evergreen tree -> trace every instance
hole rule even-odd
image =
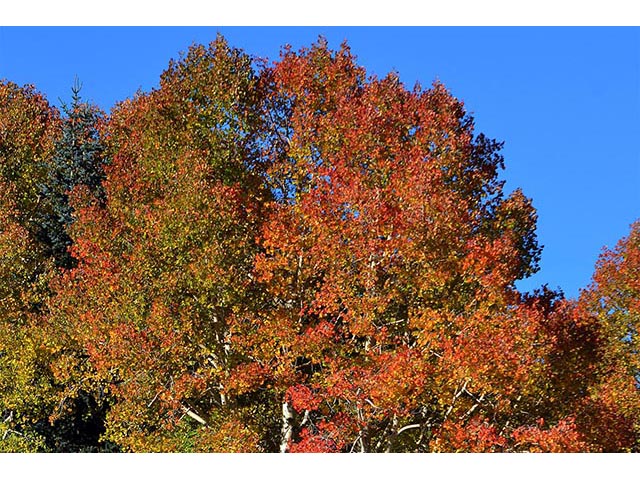
[[[48,245],[58,267],[72,268],[75,263],[67,248],[72,244],[67,229],[73,221],[73,210],[69,201],[69,194],[76,186],[86,186],[98,202],[103,203],[105,199],[102,183],[105,160],[104,147],[101,142],[98,127],[104,117],[103,113],[95,106],[83,101],[80,95],[81,85],[76,79],[72,91],[72,104],[63,106],[64,115],[61,135],[55,144],[55,150],[51,161],[47,163],[47,172],[46,183],[40,187],[48,208],[42,211],[41,228],[42,241]]]

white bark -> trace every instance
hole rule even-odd
[[[360,453],[367,453],[368,448],[367,447],[367,430],[366,426],[358,431],[358,435],[360,446]],[[364,417],[360,408],[357,408],[358,419],[362,422],[364,421]]]
[[[389,436],[387,440],[387,445],[385,451],[385,453],[390,453],[392,450],[394,441],[399,432],[395,431],[397,430],[398,421],[396,415],[394,414],[392,419],[391,422],[391,426],[392,432]]]
[[[282,424],[280,449],[280,453],[286,453],[289,447],[293,432],[293,411],[289,405],[287,401],[282,404]]]
[[[199,423],[206,426],[207,422],[201,417],[187,407],[183,405],[182,408],[183,412],[190,417],[195,420]]]
[[[412,425],[407,425],[401,428],[397,431],[397,435],[399,435],[403,432],[410,429],[420,428],[421,426],[421,424],[410,424]]]

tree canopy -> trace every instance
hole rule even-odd
[[[640,224],[614,249],[603,252],[591,284],[576,301],[544,286],[531,293],[519,292],[514,283],[537,271],[541,252],[535,233],[537,214],[522,190],[504,191],[502,144],[475,131],[473,118],[443,84],[407,89],[395,73],[382,78],[368,75],[345,44],[333,51],[323,39],[298,51],[285,47],[275,63],[256,60],[220,36],[208,46],[194,45],[162,74],[157,88],[119,103],[108,116],[82,100],[75,85],[71,105],[59,112],[31,87],[0,83],[0,451],[259,452],[557,452],[638,451],[640,427],[638,340],[640,297]]]

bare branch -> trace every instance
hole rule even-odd
[[[350,453],[352,453],[354,450],[356,444],[361,440],[361,436],[359,434],[356,439],[354,441],[349,452]]]
[[[2,439],[3,440],[5,440],[7,436],[11,433],[15,434],[19,436],[24,436],[24,434],[18,431],[10,429],[7,429],[4,433]]]
[[[399,435],[403,432],[410,429],[420,428],[423,425],[419,424],[409,424],[411,425],[407,425],[401,428],[397,431],[397,435]]]
[[[374,404],[370,399],[366,398],[364,401],[370,405],[374,408],[380,410],[378,409],[382,409],[381,408]]]
[[[184,413],[201,424],[206,426],[208,424],[207,423],[204,419],[194,412],[189,408],[183,405],[181,405],[181,407]]]
[[[149,403],[147,406],[147,408],[150,408],[156,400],[160,394],[160,391],[158,391],[151,401]]]
[[[309,410],[306,410],[305,409],[303,418],[299,426],[301,427],[305,425],[305,424],[309,422]]]
[[[394,441],[397,436],[397,432],[395,432],[387,438],[387,446],[385,450],[385,453],[390,453],[392,450]],[[397,416],[394,414],[390,425],[393,430],[396,430],[398,423]]]
[[[476,401],[476,403],[466,412],[464,416],[465,418],[471,415],[475,410],[482,402],[484,400],[485,394],[483,393]]]
[[[389,419],[385,419],[385,427],[383,432],[381,436],[375,446],[375,451],[379,451],[378,450],[382,445],[383,441],[386,439],[390,429],[393,427],[393,421]],[[394,418],[395,420],[395,415]]]
[[[458,389],[456,391],[453,397],[452,402],[444,416],[444,420],[446,420],[452,411],[458,398],[459,398],[462,393],[466,391],[466,388],[469,382],[469,379],[465,379],[465,381],[463,385]]]

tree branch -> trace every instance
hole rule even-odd
[[[407,425],[401,428],[397,431],[396,435],[399,435],[405,431],[411,429],[419,428],[423,425],[419,424],[409,424],[411,425]]]
[[[466,391],[466,386],[468,385],[469,381],[467,378],[461,388],[457,389],[452,400],[452,402],[444,416],[444,420],[446,420],[452,411],[457,400],[464,391]]]
[[[181,407],[184,413],[201,424],[207,427],[207,423],[204,419],[194,412],[189,408],[183,405],[181,405]]]

